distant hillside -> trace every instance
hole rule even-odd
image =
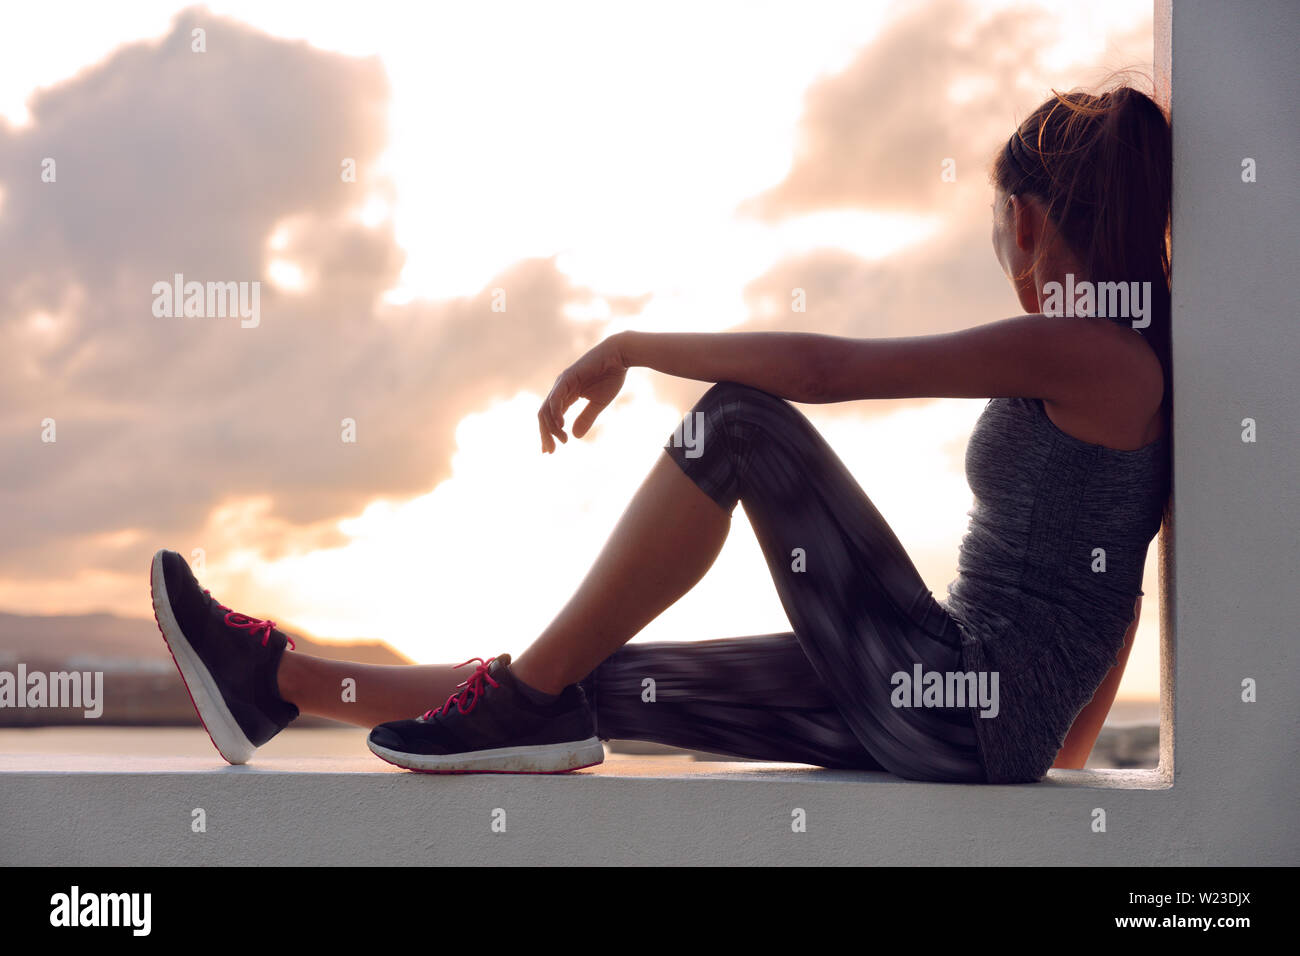
[[[106,613],[49,616],[0,613],[0,666],[34,657],[60,659],[76,657],[141,660],[159,659],[171,661],[154,619],[123,617]],[[293,636],[298,649],[315,656],[373,664],[410,664],[410,660],[381,641],[325,642],[288,628],[280,628]]]
[[[103,716],[89,722],[82,711],[74,709],[0,707],[0,726],[32,726],[88,723],[146,725],[198,724],[195,712],[154,619],[122,617],[108,613],[47,616],[0,613],[0,670],[14,671],[21,662],[29,671],[102,671],[104,675]],[[298,651],[320,657],[370,664],[409,664],[413,662],[381,641],[322,642],[294,630],[283,629],[293,636]],[[304,716],[299,725],[331,725],[335,722]]]

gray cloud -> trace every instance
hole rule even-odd
[[[270,493],[277,517],[302,523],[355,512],[374,496],[420,494],[448,474],[456,421],[493,399],[527,388],[543,391],[599,330],[562,317],[565,305],[590,299],[590,291],[571,286],[549,259],[514,262],[476,296],[380,309],[380,295],[395,283],[404,258],[388,227],[365,228],[352,215],[369,185],[368,171],[385,144],[388,85],[380,64],[266,36],[234,21],[187,10],[160,42],[133,44],[31,100],[31,125],[0,130],[0,507],[6,516],[0,571],[10,578],[45,576],[75,566],[135,571],[158,544],[188,542],[217,504],[229,498]],[[241,329],[237,318],[157,318],[152,314],[153,284],[178,272],[197,281],[262,281],[261,326]],[[293,217],[300,238],[282,254],[319,279],[303,294],[282,294],[265,281],[266,243],[280,221]],[[125,528],[144,531],[142,542],[119,548],[92,544],[89,536]],[[195,24],[206,28],[208,53],[191,53],[188,39]],[[340,442],[340,421],[357,419],[358,444]],[[342,158],[356,159],[359,183],[340,181]],[[57,162],[57,183],[39,181],[44,156]],[[57,443],[40,442],[40,422],[56,419]],[[35,329],[32,316],[42,311],[59,317],[50,331]],[[491,289],[506,289],[507,312],[492,312]]]
[[[158,544],[188,545],[214,507],[226,499],[270,493],[278,517],[302,523],[354,512],[377,495],[417,495],[447,475],[455,424],[467,413],[524,388],[542,391],[600,330],[564,319],[563,308],[594,293],[571,285],[549,259],[514,262],[472,297],[380,309],[380,297],[397,279],[404,257],[388,227],[364,228],[351,216],[386,140],[387,82],[379,61],[330,54],[203,13],[185,12],[160,42],[133,44],[32,100],[30,126],[0,129],[0,502],[6,516],[0,572],[12,579],[58,575],[67,567],[137,571]],[[1043,63],[1037,51],[1057,33],[1042,11],[1004,11],[982,21],[960,0],[909,5],[845,70],[809,88],[797,156],[783,180],[742,206],[742,212],[775,223],[793,215],[848,207],[939,216],[943,224],[936,237],[874,263],[828,247],[780,262],[745,287],[750,329],[802,329],[848,335],[887,336],[949,331],[1013,314],[1018,307],[989,250],[986,165],[992,151],[1049,89],[1088,81]],[[177,272],[200,281],[265,279],[266,243],[277,223],[291,217],[300,227],[285,254],[318,280],[304,295],[285,295],[263,283],[261,327],[241,330],[234,319],[157,319],[151,314],[152,284]],[[683,409],[708,386],[660,377],[655,386]],[[94,543],[93,534],[139,528],[143,541],[119,547]],[[877,402],[812,414],[879,414],[897,403]],[[342,417],[357,419],[360,442],[353,447],[337,440]],[[195,24],[208,30],[208,53],[191,54],[188,35]],[[636,314],[647,297],[609,300],[615,315]],[[1149,26],[1119,41],[1141,51],[1149,58]],[[340,182],[341,158],[356,158],[360,183]],[[789,313],[790,288],[807,290],[808,312]],[[58,443],[40,443],[40,421],[58,419]],[[58,184],[40,183],[41,159],[58,161]],[[507,289],[508,312],[491,312],[490,289]],[[959,182],[941,182],[938,163],[955,158]],[[49,332],[32,327],[37,311],[61,316]],[[961,83],[978,92],[960,105],[948,96]],[[257,542],[274,553],[280,544],[268,535]]]

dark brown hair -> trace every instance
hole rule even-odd
[[[994,185],[1008,193],[1038,197],[1058,231],[1085,268],[1091,282],[1151,282],[1150,325],[1138,330],[1155,350],[1164,374],[1164,414],[1171,415],[1170,274],[1169,232],[1171,203],[1172,151],[1170,123],[1164,111],[1150,97],[1126,84],[1098,94],[1057,92],[1029,115],[994,158],[990,174]]]

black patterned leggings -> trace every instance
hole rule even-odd
[[[693,642],[632,643],[618,650],[581,682],[595,710],[597,733],[603,739],[643,740],[725,755],[839,768],[885,770],[909,779],[978,782],[986,780],[975,745],[974,716],[968,708],[894,707],[892,674],[961,670],[959,630],[946,609],[936,601],[892,531],[826,441],[793,405],[764,391],[733,383],[718,383],[702,397],[665,447],[682,471],[729,513],[742,501],[794,632]]]

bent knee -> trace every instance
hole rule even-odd
[[[715,384],[700,398],[696,405],[696,410],[707,410],[711,408],[726,408],[728,415],[743,414],[750,412],[765,415],[795,411],[788,401],[776,395],[755,387],[735,382],[726,381]]]

